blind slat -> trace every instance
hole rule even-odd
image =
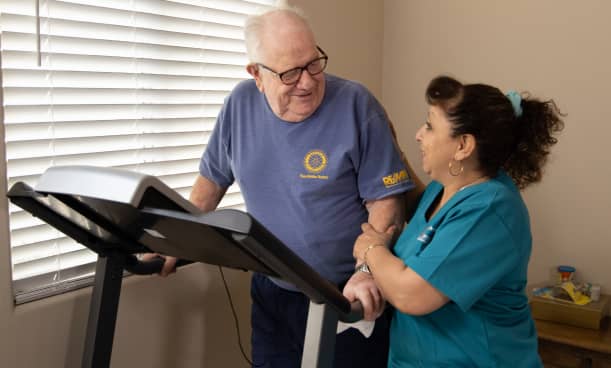
[[[145,163],[149,164],[167,161],[169,162],[193,159],[198,159],[201,157],[203,146],[190,146],[188,147],[175,147],[163,149],[152,150],[120,151],[99,153],[83,154],[72,156],[62,156],[35,158],[22,160],[9,160],[7,169],[9,177],[21,177],[39,174],[51,166],[68,165],[78,165],[109,166],[113,167]],[[196,165],[190,169],[195,170]]]
[[[78,139],[51,139],[34,141],[14,142],[6,143],[7,151],[10,151],[10,155],[7,155],[8,160],[44,157],[49,157],[120,151],[129,151],[163,149],[170,149],[174,147],[195,146],[201,148],[203,143],[207,142],[209,136],[209,132],[200,133],[190,132],[190,134],[177,133],[171,134],[151,134],[125,135],[87,138],[81,137]]]
[[[105,39],[94,39],[77,36],[70,37],[64,36],[42,35],[41,51],[46,59],[51,58],[54,54],[85,55],[135,58],[204,63],[216,63],[223,64],[244,65],[248,62],[243,52],[244,46],[237,47],[233,41],[210,38],[202,38],[200,47],[172,46],[125,41],[116,39],[109,40]],[[37,34],[3,31],[3,48],[14,51],[31,52],[37,51]]]
[[[201,76],[155,75],[140,73],[121,73],[70,71],[56,71],[50,72],[46,71],[22,69],[5,69],[3,81],[5,88],[47,88],[54,87],[54,92],[66,88],[93,89],[97,91],[102,91],[106,88],[117,88],[121,89],[132,88],[139,88],[145,90],[159,90],[163,91],[184,90],[200,91],[218,98],[225,96],[227,90],[231,90],[236,83],[243,79],[238,77],[242,70],[236,71],[235,75],[227,75],[223,77]],[[222,91],[215,93],[216,89]]]
[[[119,56],[113,57],[109,56],[62,54],[55,53],[50,57],[46,57],[44,61],[45,71],[80,71],[103,72],[118,72],[122,73],[129,72],[140,75],[145,74],[159,74],[171,76],[212,76],[232,78],[246,78],[248,75],[243,65],[239,65],[186,61],[164,60],[138,58]],[[4,50],[3,55],[3,69],[22,69],[29,70],[36,68],[38,56],[34,51],[26,51]]]
[[[162,105],[222,105],[225,94],[235,85],[234,81],[216,81],[208,86],[209,90],[185,90],[141,89],[135,86],[137,81],[132,88],[113,89],[109,88],[49,88],[5,87],[8,97],[4,102],[13,106],[32,105],[32,98],[36,99],[37,105],[69,105],[76,100],[82,105],[106,105],[110,104],[121,105],[135,105],[139,104]]]
[[[13,246],[11,251],[15,264],[21,264],[41,259],[54,257],[59,253],[66,253],[84,249],[82,245],[76,243],[71,239],[61,235],[60,236],[51,238],[37,242],[33,242],[18,246]]]
[[[220,110],[221,105],[203,105],[195,104],[169,105],[158,104],[136,105],[114,105],[110,104],[100,105],[82,104],[84,105],[53,105],[51,109],[47,106],[27,105],[5,106],[5,122],[9,124],[18,123],[45,122],[57,120],[62,121],[82,121],[90,117],[102,118],[106,120],[123,120],[165,118],[169,119],[182,118],[215,118]]]
[[[49,1],[48,13],[50,17],[77,20],[94,20],[98,22],[115,24],[120,21],[124,24],[129,24],[133,19],[149,15],[180,19],[185,23],[192,21],[217,23],[242,27],[248,13],[252,13],[256,8],[250,7],[246,8],[249,2],[242,2],[241,12],[218,9],[206,6],[207,1],[195,4],[173,1],[151,0],[133,0],[129,2],[122,0],[108,0],[102,1],[90,0],[68,1],[62,0],[60,1]],[[40,15],[47,15],[44,5]]]
[[[122,120],[59,122],[25,123],[5,125],[5,139],[7,142],[43,139],[48,139],[40,133],[53,131],[53,136],[57,139],[67,138],[90,137],[94,134],[99,137],[105,136],[139,134],[162,133],[195,132],[207,132],[213,129],[215,122],[214,118],[189,118],[179,119],[160,119]],[[104,130],[100,132],[102,125]]]
[[[82,247],[79,250],[66,253],[59,253],[52,256],[14,265],[13,272],[13,280],[19,280],[63,269],[67,269],[95,262],[98,256],[93,252],[86,248]]]

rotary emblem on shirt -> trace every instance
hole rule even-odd
[[[324,152],[320,150],[312,150],[305,155],[304,162],[304,166],[308,172],[314,173],[318,173],[322,171],[327,165],[327,158]]]
[[[310,150],[305,156],[303,162],[304,168],[307,170],[308,174],[300,174],[301,179],[328,179],[328,176],[319,174],[326,168],[328,161],[326,154],[321,150]]]

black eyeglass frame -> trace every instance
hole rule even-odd
[[[296,84],[299,80],[304,70],[308,72],[312,76],[322,73],[326,68],[328,61],[328,55],[318,46],[316,46],[317,50],[323,55],[312,60],[305,65],[301,67],[295,67],[283,72],[278,72],[272,69],[261,63],[257,63],[255,64],[265,69],[278,77],[283,84],[288,85],[292,85]],[[311,73],[308,68],[311,64],[322,60],[326,61],[321,70],[315,73]],[[286,74],[299,70],[299,74],[295,74],[298,76],[294,81],[286,82],[283,78]]]

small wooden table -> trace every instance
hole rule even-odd
[[[558,368],[611,368],[611,331],[609,327],[609,317],[606,317],[600,330],[581,328],[563,324],[541,320],[535,320],[539,341],[539,352],[545,367]]]

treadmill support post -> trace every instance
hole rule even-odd
[[[302,358],[301,368],[309,368],[313,367],[322,368],[332,368],[334,359],[335,345],[339,316],[336,310],[327,304],[317,304],[311,301],[310,302],[306,329],[306,333]]]
[[[110,363],[116,319],[126,255],[117,253],[111,253],[104,257],[99,255],[96,265],[96,271],[90,307],[82,365],[83,368],[94,368],[109,367]]]

